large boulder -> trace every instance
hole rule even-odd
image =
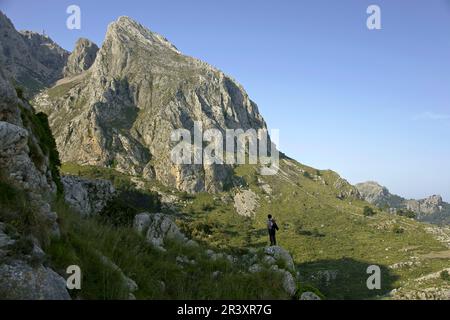
[[[292,274],[292,273],[284,269],[280,269],[276,264],[269,269],[282,275],[282,286],[285,291],[289,296],[293,297],[295,294],[297,290],[297,284],[296,280]]]
[[[66,280],[50,269],[41,265],[33,267],[22,261],[14,261],[10,263],[0,265],[0,299],[27,300],[69,300],[70,296],[66,288]]]
[[[287,269],[292,272],[295,271],[295,265],[292,257],[287,250],[279,246],[271,246],[264,249],[264,253],[268,256],[273,257],[276,261],[280,261],[285,265],[286,269]]]
[[[115,195],[115,189],[110,181],[98,179],[94,180],[86,179],[74,176],[63,176],[61,179],[64,189],[66,202],[76,211],[83,215],[93,215],[97,214],[105,207],[107,203]]]
[[[166,240],[173,240],[185,243],[189,240],[184,235],[180,230],[173,220],[169,216],[162,213],[156,213],[154,214],[146,213],[137,214],[134,220],[134,227],[140,234],[145,234],[147,241],[156,247],[164,250],[164,244]]]

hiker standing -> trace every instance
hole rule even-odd
[[[276,246],[276,231],[279,230],[279,229],[276,223],[275,219],[272,218],[272,215],[269,214],[268,217],[267,226],[269,235],[270,243],[271,246]]]

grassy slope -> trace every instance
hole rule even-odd
[[[78,214],[74,213],[63,203],[57,203],[55,209],[59,214],[61,222],[62,236],[60,240],[53,240],[46,250],[51,258],[50,265],[62,274],[68,265],[75,264],[80,265],[83,275],[82,290],[72,292],[72,296],[87,299],[126,299],[128,294],[120,275],[113,269],[104,264],[100,258],[99,253],[105,256],[119,266],[124,273],[138,284],[139,289],[135,294],[138,299],[218,299],[222,298],[245,299],[256,298],[263,299],[274,298],[286,298],[280,286],[280,280],[267,272],[253,275],[239,273],[239,266],[233,265],[224,259],[213,261],[206,256],[204,248],[189,248],[172,243],[166,245],[167,252],[161,252],[146,244],[144,239],[130,228],[126,227],[115,227],[101,223],[93,218],[82,219]],[[196,261],[195,265],[186,265],[181,269],[176,263],[176,258],[183,255]],[[212,274],[215,270],[222,273],[217,279],[213,279]],[[164,290],[161,286],[160,281],[164,282]]]
[[[255,274],[243,273],[244,267],[239,263],[232,263],[223,257],[213,262],[206,254],[206,250],[212,248],[207,242],[203,242],[199,248],[192,248],[172,243],[165,244],[166,252],[162,252],[147,244],[143,236],[139,235],[129,226],[113,226],[96,217],[83,218],[70,210],[65,203],[60,201],[55,204],[55,210],[59,215],[62,237],[58,240],[53,239],[45,250],[50,257],[50,265],[62,275],[67,265],[78,264],[84,274],[82,290],[72,292],[72,296],[87,299],[123,299],[129,296],[120,275],[113,268],[106,266],[100,257],[100,253],[116,264],[124,273],[138,284],[139,290],[133,294],[139,299],[284,299],[288,298],[283,289],[280,276],[267,271]],[[89,178],[105,178],[113,181],[116,188],[127,188],[130,184],[130,178],[111,169],[88,166],[83,167],[72,164],[63,164],[61,173],[78,175]],[[180,255],[196,261],[194,265],[185,264],[182,269],[175,261]],[[213,277],[213,272],[220,272],[219,277]],[[226,250],[232,254],[239,254],[231,250]],[[164,290],[160,285],[164,282]]]
[[[280,228],[278,236],[279,243],[291,252],[301,274],[303,282],[317,287],[329,298],[343,299],[354,298],[379,298],[391,290],[403,286],[413,289],[430,285],[444,285],[443,280],[435,280],[419,284],[411,280],[441,270],[448,265],[448,259],[431,259],[422,257],[428,253],[446,250],[445,246],[424,230],[428,226],[409,219],[378,211],[375,216],[367,217],[363,216],[363,209],[368,203],[352,198],[340,200],[336,197],[340,191],[334,185],[339,178],[334,172],[326,171],[320,172],[291,160],[282,160],[280,173],[275,176],[258,176],[254,166],[241,166],[235,169],[236,175],[244,177],[250,187],[259,197],[259,206],[253,219],[246,218],[236,215],[233,205],[232,196],[235,191],[215,195],[207,194],[199,194],[192,197],[163,187],[164,192],[176,195],[181,199],[178,204],[179,210],[185,214],[179,222],[186,233],[213,248],[237,251],[247,247],[261,247],[267,245],[267,237],[265,227],[266,216],[269,212],[276,217]],[[367,267],[373,264],[380,266],[382,273],[382,289],[371,291],[366,288]],[[114,170],[88,168],[65,164],[62,171],[94,177],[99,177]],[[415,259],[419,259],[418,265],[393,269],[388,266],[398,263],[411,261]],[[260,187],[261,183],[269,184],[273,190],[271,195],[265,194]],[[327,281],[322,271],[330,271],[338,276],[331,281]],[[155,188],[155,185],[145,184],[145,188]]]

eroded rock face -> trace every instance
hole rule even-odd
[[[91,67],[95,60],[97,53],[99,49],[97,45],[91,41],[87,39],[82,38],[77,41],[74,51],[73,51],[68,58],[67,64],[64,70],[64,76],[67,77],[77,75],[87,70]]]
[[[67,60],[68,52],[60,47],[47,36],[28,31],[17,32],[10,20],[0,11],[0,59],[8,77],[13,78],[18,84],[26,89],[30,93],[36,93],[38,90],[48,86],[57,80],[62,77],[62,72]]]
[[[56,185],[51,172],[48,155],[41,148],[39,139],[34,133],[30,123],[23,123],[22,119],[32,116],[33,110],[25,101],[19,100],[15,94],[9,81],[4,78],[4,74],[0,69],[0,91],[8,93],[9,96],[0,96],[0,113],[5,121],[0,121],[0,171],[3,179],[14,185],[18,188],[26,192],[30,200],[30,207],[33,207],[43,220],[52,225],[53,232],[58,235],[58,228],[56,220],[56,214],[52,212],[48,202],[56,192]]]
[[[64,79],[64,87],[54,88],[36,98],[35,103],[39,109],[49,114],[50,121],[63,162],[107,166],[114,164],[117,170],[149,179],[155,178],[164,184],[189,192],[217,192],[232,182],[232,167],[225,165],[175,165],[170,158],[171,151],[178,141],[171,142],[171,134],[174,129],[185,128],[193,133],[194,121],[202,122],[204,130],[215,128],[225,134],[226,129],[252,129],[267,128],[265,123],[257,108],[240,85],[222,72],[199,60],[183,55],[164,38],[127,17],[121,17],[109,26],[105,39],[94,63],[88,71],[72,80]]]
[[[3,203],[0,203],[1,214],[0,219],[0,257],[2,261],[0,265],[0,299],[66,299],[70,298],[65,286],[65,280],[53,271],[42,264],[45,256],[41,248],[42,245],[32,231],[26,234],[19,233],[12,222],[26,220],[25,215],[32,214],[32,219],[28,222],[32,230],[39,226],[48,235],[59,236],[59,230],[56,213],[51,210],[50,202],[55,195],[57,189],[54,177],[51,170],[47,143],[42,136],[36,133],[36,122],[42,126],[42,119],[36,116],[32,107],[24,100],[18,98],[14,89],[11,84],[12,79],[8,78],[2,69],[3,62],[0,66],[0,119],[0,180],[14,191],[24,196],[28,202],[27,209],[11,209]],[[27,254],[18,251],[13,248],[18,239],[30,244]],[[0,13],[0,29],[5,22],[5,17]],[[7,229],[14,233],[14,237],[8,234]]]
[[[393,207],[392,208],[401,206],[403,199],[390,193],[386,187],[382,186],[376,182],[370,181],[369,182],[361,183],[357,184],[356,186],[366,202],[382,207],[383,206]]]
[[[94,215],[99,213],[105,207],[107,203],[115,195],[115,189],[110,181],[101,179],[95,180],[84,179],[76,176],[63,176],[61,180],[64,187],[65,199],[70,206],[81,214],[84,215]]]
[[[407,208],[417,213],[425,215],[431,214],[442,211],[444,206],[444,203],[441,196],[437,195],[433,195],[425,199],[419,200],[407,200],[406,203]]]
[[[164,244],[166,240],[173,240],[185,243],[189,240],[184,235],[180,230],[173,220],[165,214],[161,213],[149,214],[151,213],[143,213],[136,215],[133,226],[140,233],[146,235],[146,238],[149,243],[156,247],[164,250]]]

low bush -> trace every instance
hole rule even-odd
[[[364,217],[365,216],[371,216],[375,215],[375,213],[374,209],[368,206],[365,206],[363,210]]]

